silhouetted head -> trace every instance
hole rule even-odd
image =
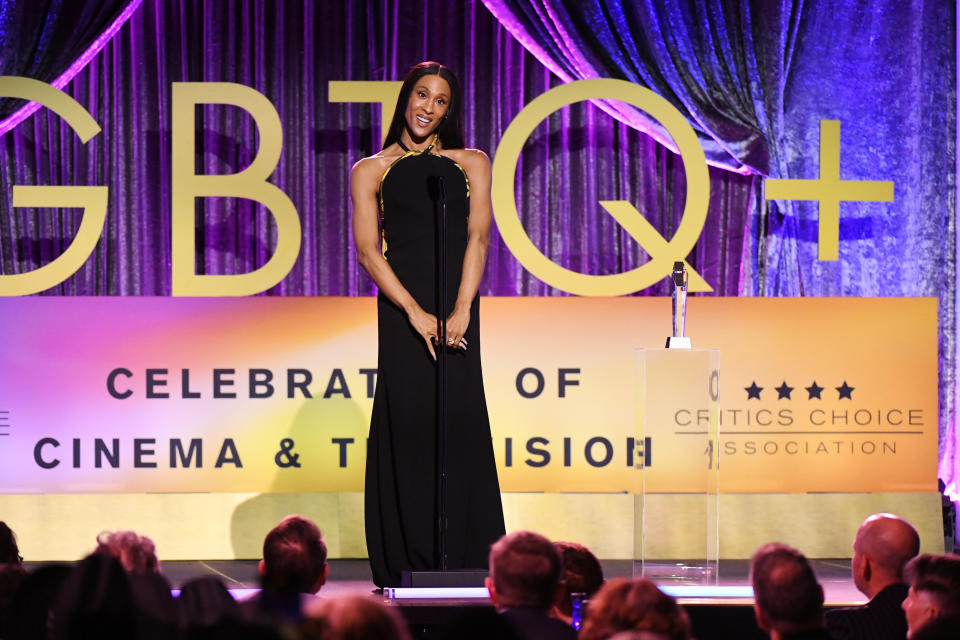
[[[530,531],[518,531],[504,536],[492,545],[489,557],[490,576],[487,585],[497,608],[524,607],[547,611],[558,601],[562,568],[560,555],[549,540],[543,536]]]
[[[325,582],[327,573],[327,549],[322,535],[317,525],[308,519],[298,515],[290,515],[285,518],[266,535],[263,546],[263,558],[260,567],[264,588],[269,589],[307,593],[316,593]]]
[[[133,531],[116,531],[114,532],[102,532],[97,537],[98,545],[94,553],[111,555],[119,560],[125,570],[132,574],[139,575],[147,575],[159,572],[159,562],[156,555],[156,548],[154,542],[148,537],[140,535]]]
[[[104,639],[109,638],[126,639],[135,637],[137,628],[134,601],[127,572],[115,557],[104,554],[91,554],[78,563],[66,578],[58,595],[54,613],[54,636],[62,640],[80,640],[90,638]]]
[[[586,618],[579,635],[580,640],[605,640],[624,632],[652,634],[657,634],[666,640],[687,640],[690,636],[690,624],[686,613],[673,598],[659,590],[654,583],[645,578],[618,578],[607,581],[590,601]]]
[[[588,598],[592,597],[603,584],[603,574],[601,565],[595,555],[584,545],[572,542],[554,542],[553,545],[561,555],[562,562],[564,593],[563,597],[557,606],[561,614],[569,618],[572,614],[572,606],[571,593],[583,593]]]
[[[911,560],[903,571],[910,586],[907,597],[902,604],[908,627],[907,638],[913,638],[917,632],[923,630],[925,635],[932,627],[956,630],[960,627],[960,556],[949,554],[934,555],[922,554]]]
[[[0,564],[14,564],[18,565],[22,563],[22,559],[17,542],[16,537],[10,527],[4,522],[0,521]]]
[[[355,595],[344,595],[339,597],[319,598],[307,608],[304,620],[301,627],[301,636],[307,640],[410,640],[410,635],[405,622],[397,611],[367,596]]]
[[[764,630],[775,630],[781,633],[790,633],[823,627],[823,591],[809,562],[801,552],[783,543],[769,543],[760,547],[751,558],[750,573],[754,592],[755,608],[758,624]]]
[[[910,523],[894,514],[878,513],[870,516],[859,526],[853,546],[853,556],[851,562],[852,577],[857,588],[869,598],[873,597],[888,585],[903,582],[903,571],[907,562],[919,553],[919,535]]]

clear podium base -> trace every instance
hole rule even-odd
[[[692,584],[707,584],[715,582],[718,578],[717,566],[710,564],[704,564],[677,562],[673,563],[656,563],[646,562],[642,564],[641,572],[643,576],[656,582],[663,581]]]

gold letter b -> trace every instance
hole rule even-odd
[[[172,92],[172,292],[174,296],[241,296],[255,294],[270,288],[282,280],[293,266],[298,256],[301,242],[301,226],[296,207],[285,193],[267,180],[279,161],[282,144],[282,128],[278,114],[266,97],[252,88],[232,83],[185,83],[173,83]],[[263,266],[249,273],[233,275],[197,275],[195,267],[195,237],[194,202],[196,198],[213,196],[251,199],[262,204],[274,215],[277,227],[277,246],[273,255]],[[221,175],[195,175],[195,108],[196,104],[230,104],[244,109],[251,115],[259,130],[259,149],[250,166],[235,174]]]

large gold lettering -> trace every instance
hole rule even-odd
[[[492,202],[499,232],[512,253],[534,276],[555,287],[571,293],[587,296],[614,296],[628,294],[652,285],[669,273],[675,260],[683,260],[697,241],[707,215],[710,183],[704,153],[694,132],[680,112],[664,99],[648,89],[625,81],[612,79],[590,79],[560,85],[537,97],[520,112],[507,128],[495,155],[492,170]],[[517,166],[523,145],[539,124],[553,112],[575,102],[600,98],[619,100],[640,108],[658,120],[672,136],[682,156],[687,184],[685,206],[681,222],[671,240],[665,240],[629,202],[605,201],[600,203],[644,248],[651,257],[650,261],[630,271],[611,275],[591,275],[579,273],[558,265],[541,253],[525,233],[519,219],[514,192]],[[690,273],[690,291],[711,291],[710,286],[688,266]]]
[[[682,260],[695,245],[706,218],[710,185],[704,154],[695,133],[680,113],[662,97],[639,85],[611,78],[567,82],[537,97],[518,114],[505,131],[494,158],[492,173],[492,202],[499,231],[510,251],[534,276],[555,287],[578,295],[609,296],[628,294],[650,286],[670,272],[674,260]],[[296,263],[301,243],[301,227],[298,212],[286,193],[267,180],[278,164],[282,147],[282,126],[276,110],[267,98],[250,87],[233,83],[187,82],[172,84],[172,291],[174,296],[239,296],[260,293],[281,281]],[[524,144],[543,120],[563,106],[590,99],[611,99],[626,102],[649,113],[670,133],[682,157],[686,175],[686,198],[682,221],[671,239],[664,238],[629,201],[602,201],[598,203],[650,254],[650,261],[628,272],[601,276],[578,273],[556,264],[540,252],[523,230],[517,210],[514,191],[518,161]],[[277,247],[267,263],[252,272],[232,275],[197,275],[194,200],[207,197],[243,198],[259,202],[271,212],[277,224]],[[77,234],[63,253],[46,265],[25,273],[0,275],[0,296],[27,295],[53,287],[71,277],[89,257],[98,242],[105,222],[108,193],[107,186],[63,186],[15,185],[12,200],[13,207],[83,208],[83,217]],[[838,253],[838,202],[843,201],[892,201],[894,183],[883,181],[845,181],[839,179],[839,122],[821,122],[821,174],[818,180],[766,180],[766,199],[816,200],[821,206],[820,260],[836,260]],[[246,110],[253,118],[259,132],[259,148],[250,166],[232,175],[195,174],[195,109],[197,104],[229,104]],[[86,144],[101,128],[84,107],[67,94],[43,82],[23,77],[0,76],[0,96],[33,100],[61,116]],[[330,102],[367,102],[381,105],[381,135],[387,134],[401,83],[385,81],[329,81],[328,88]],[[710,285],[689,266],[689,291],[712,291]]]
[[[270,288],[282,280],[292,268],[298,256],[301,242],[301,227],[298,213],[293,203],[283,191],[267,180],[279,161],[282,145],[282,126],[276,110],[267,98],[252,88],[232,83],[175,83],[172,88],[172,222],[172,293],[176,296],[241,296],[254,294]],[[232,275],[197,275],[195,264],[195,238],[194,201],[202,197],[230,197],[254,200],[264,205],[274,216],[277,228],[277,245],[274,253],[265,265],[249,273]],[[246,110],[253,118],[259,132],[259,150],[250,165],[237,173],[224,175],[199,175],[195,173],[195,108],[197,104],[229,104]]]
[[[839,256],[839,202],[844,201],[877,202],[892,202],[894,198],[894,183],[890,181],[840,180],[840,121],[822,119],[820,128],[819,177],[815,179],[767,179],[764,184],[765,200],[804,200],[817,202],[819,210],[818,241],[818,260],[823,261],[836,261]]]
[[[397,99],[403,82],[389,81],[328,81],[328,98],[330,102],[341,103],[380,103],[381,115],[381,142],[386,138],[393,115]]]
[[[108,197],[108,186],[32,186],[16,185],[13,189],[12,207],[83,208],[83,214],[77,234],[63,253],[51,262],[31,271],[17,274],[0,275],[0,296],[28,295],[48,289],[59,284],[77,272],[94,250],[104,227]],[[101,128],[85,108],[64,92],[40,81],[23,77],[3,76],[0,80],[0,96],[35,101],[63,118],[84,144],[100,132]]]

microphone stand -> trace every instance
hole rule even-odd
[[[439,486],[437,511],[438,513],[437,530],[439,569],[445,572],[448,568],[447,543],[447,441],[447,353],[448,349],[446,324],[448,315],[446,295],[447,289],[447,273],[446,242],[447,231],[445,186],[443,176],[437,176],[436,180],[439,211],[437,216],[438,268],[438,299],[437,310],[439,326],[437,352],[438,380],[437,399],[437,412],[438,482]]]
[[[437,458],[436,527],[436,570],[405,570],[401,572],[401,586],[406,587],[481,587],[488,573],[487,569],[462,569],[450,570],[448,539],[449,528],[448,521],[448,462],[447,458],[448,416],[448,370],[450,347],[447,343],[447,317],[450,311],[447,298],[447,242],[446,193],[440,158],[435,158],[435,174],[426,177],[430,198],[434,203],[435,226],[437,242],[435,254],[437,261],[436,279],[437,291],[436,309],[438,321],[436,400],[437,429],[436,442]]]

